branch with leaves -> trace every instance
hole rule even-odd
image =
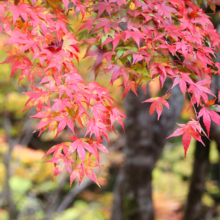
[[[31,84],[32,91],[25,93],[29,98],[26,104],[25,111],[36,105],[36,114],[30,117],[40,119],[36,129],[40,129],[40,134],[48,129],[55,138],[67,127],[70,132],[69,139],[51,148],[45,155],[53,154],[52,159],[48,161],[54,163],[55,167],[54,176],[57,176],[65,168],[70,174],[70,184],[77,178],[81,182],[85,175],[98,184],[93,168],[100,166],[99,159],[99,151],[108,153],[107,149],[101,144],[104,136],[109,142],[108,132],[115,132],[114,124],[117,120],[123,128],[124,114],[118,110],[115,102],[111,97],[107,89],[93,81],[86,85],[73,61],[78,60],[79,43],[69,27],[67,16],[72,6],[76,14],[82,13],[83,23],[80,29],[79,37],[87,46],[86,56],[97,57],[92,67],[96,76],[102,72],[111,74],[111,85],[120,77],[123,81],[124,91],[123,98],[130,89],[136,94],[137,88],[141,85],[144,91],[147,85],[157,77],[159,77],[161,90],[167,77],[173,80],[173,86],[161,97],[155,97],[144,102],[153,102],[150,109],[150,115],[156,110],[159,119],[164,105],[169,108],[168,100],[172,88],[178,85],[185,98],[185,93],[190,94],[192,106],[202,106],[196,117],[176,131],[171,136],[183,135],[183,143],[186,154],[192,136],[201,142],[201,135],[209,134],[211,120],[220,125],[219,106],[208,100],[208,95],[215,96],[210,89],[212,74],[219,74],[220,63],[214,63],[214,58],[219,49],[220,36],[214,28],[207,15],[193,1],[173,0],[166,1],[160,0],[136,0],[132,1],[120,0],[99,1],[91,0],[80,1],[76,0],[41,0],[25,0],[15,1],[10,0],[6,2],[0,1],[0,30],[9,36],[7,45],[12,45],[8,56],[4,62],[12,64],[11,77],[17,70],[21,71],[19,82],[26,76]],[[214,4],[220,5],[220,1],[203,1],[215,10]],[[207,131],[203,131],[197,119],[202,117]],[[78,129],[85,129],[85,134],[84,138],[78,137]],[[92,15],[84,19],[86,13]]]

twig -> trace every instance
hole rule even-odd
[[[17,215],[17,210],[14,202],[12,196],[12,194],[9,182],[11,175],[10,163],[11,161],[11,155],[15,144],[17,140],[13,140],[10,135],[11,128],[12,128],[10,120],[7,115],[6,117],[5,115],[4,121],[4,125],[6,133],[6,135],[9,146],[7,154],[4,157],[4,162],[6,171],[5,184],[6,191],[5,196],[8,204],[9,212],[9,218],[14,220]]]
[[[73,201],[76,196],[82,191],[88,187],[92,182],[90,179],[85,179],[81,184],[76,186],[65,196],[63,200],[60,204],[57,209],[57,212],[61,212],[65,210]]]
[[[58,185],[56,189],[51,196],[50,200],[49,198],[50,203],[48,207],[47,208],[45,216],[45,220],[50,220],[52,219],[52,215],[56,209],[58,205],[59,201],[58,198],[59,200],[60,193],[64,184],[65,184],[66,180],[66,173],[63,173],[63,175],[61,175],[58,181]]]

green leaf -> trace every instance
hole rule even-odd
[[[117,52],[117,58],[119,58],[127,51],[123,49],[119,49]]]

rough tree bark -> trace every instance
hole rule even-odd
[[[140,103],[150,97],[147,94],[147,97],[139,87],[137,98],[131,91],[127,96],[125,102],[126,115],[128,117],[125,123],[126,146],[124,147],[125,153],[125,158],[124,165],[119,174],[116,182],[111,220],[154,220],[154,212],[152,198],[152,171],[166,141],[166,137],[172,133],[176,122],[181,112],[183,104],[183,96],[180,95],[178,87],[177,87],[172,90],[172,95],[169,99],[170,109],[164,109],[161,117],[158,122],[156,114],[149,116],[149,103]]]

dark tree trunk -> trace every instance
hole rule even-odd
[[[205,148],[200,142],[196,141],[195,157],[194,161],[193,172],[191,181],[190,188],[187,200],[187,204],[185,214],[183,219],[186,220],[198,220],[200,215],[201,207],[201,198],[203,193],[205,189],[205,181],[209,166],[209,158],[210,146],[210,142],[207,138],[203,138],[203,142],[205,143]]]
[[[165,108],[159,121],[157,121],[157,115],[149,116],[149,103],[140,103],[150,97],[145,95],[139,87],[137,98],[131,91],[127,96],[125,102],[125,106],[127,117],[125,124],[126,145],[124,149],[126,158],[125,156],[124,166],[120,172],[115,187],[112,214],[111,220],[154,220],[154,212],[152,198],[152,171],[166,141],[166,137],[172,133],[176,122],[181,112],[183,104],[183,98],[180,93],[177,86],[173,91],[172,95],[169,100],[170,106],[169,110]]]
[[[209,158],[210,144],[210,140],[204,137],[203,142],[205,143],[206,147],[205,147],[200,143],[196,143],[195,157],[194,161],[193,172],[188,196],[186,205],[186,209],[185,214],[183,220],[195,220],[199,219],[201,208],[201,198],[203,193],[205,189],[205,183],[208,170],[209,166]],[[220,127],[214,123],[212,121],[210,132],[210,138],[211,140],[215,140],[218,146],[220,146]],[[219,87],[220,86],[220,82],[219,77],[215,76],[213,76],[213,80],[212,82],[215,86]],[[216,87],[212,87],[212,92],[217,95],[217,91]]]

